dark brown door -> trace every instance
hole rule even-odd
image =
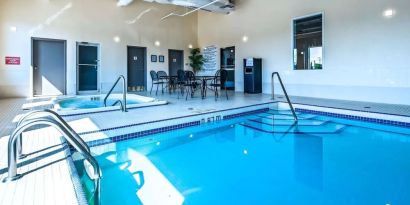
[[[171,50],[170,48],[169,53],[169,59],[168,57],[169,63],[169,75],[175,76],[177,75],[177,71],[181,69],[182,71],[184,68],[184,55],[183,50]]]
[[[146,78],[147,74],[146,57],[146,48],[142,47],[128,46],[127,49],[127,67],[128,72],[127,76],[128,82],[128,90],[133,91],[137,90],[138,91],[147,89],[146,88]]]

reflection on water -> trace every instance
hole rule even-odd
[[[322,191],[323,186],[323,138],[311,135],[294,135],[294,176],[296,180],[314,189]]]

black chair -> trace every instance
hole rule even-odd
[[[151,72],[150,70],[151,81],[152,79],[152,84],[150,92],[150,96],[152,92],[152,90],[154,85],[157,85],[156,92],[156,96],[158,92],[158,90],[159,85],[162,85],[162,94],[164,91],[163,86],[165,82],[161,79],[158,76],[157,72],[156,72],[152,70]]]
[[[171,82],[166,72],[164,71],[159,71],[158,70],[157,75],[159,79],[160,80],[165,84],[167,85],[164,87],[170,91],[170,82]]]
[[[186,100],[188,99],[188,95],[191,94],[191,97],[193,97],[196,90],[200,87],[201,83],[197,80],[195,75],[193,71],[185,71],[185,83],[184,85],[186,89]]]
[[[184,91],[185,86],[184,86],[186,83],[185,72],[182,70],[178,70],[177,73],[177,78],[175,83],[177,88],[180,92],[178,92],[178,100],[179,98],[180,93],[183,97]]]
[[[215,93],[215,100],[217,100],[219,96],[218,89],[219,88],[222,90],[223,87],[225,90],[227,100],[229,99],[228,96],[227,88],[226,83],[228,75],[228,72],[225,70],[220,70],[219,72],[217,71],[215,75],[215,77],[210,85],[213,89]]]

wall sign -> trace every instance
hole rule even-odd
[[[5,64],[8,65],[20,65],[21,61],[20,57],[14,57],[6,56],[5,59]]]
[[[157,55],[151,55],[151,62],[157,62]]]
[[[163,55],[159,55],[159,62],[163,63],[164,61],[165,63],[165,57]]]
[[[205,48],[204,47],[203,53],[203,57],[204,55],[205,62],[203,66],[203,71],[215,71],[218,69],[217,62],[218,48],[215,46],[209,46]]]

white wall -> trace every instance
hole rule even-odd
[[[206,12],[200,12],[198,16],[198,40],[201,47],[209,45],[216,45],[220,47],[236,46],[236,91],[243,91],[243,58],[252,57],[258,57],[263,58],[264,69],[263,76],[263,93],[270,93],[270,74],[274,71],[280,72],[290,95],[391,103],[410,104],[410,65],[409,61],[410,35],[410,0],[338,0],[334,1],[322,0],[238,0],[237,10],[229,15],[217,15]],[[293,18],[317,12],[324,12],[324,70],[292,70],[291,23]],[[388,8],[393,8],[396,12],[394,18],[384,18],[383,11]],[[241,39],[245,35],[249,37],[249,42],[243,43]]]
[[[60,0],[56,1],[42,0],[0,0],[0,97],[27,96],[32,96],[31,77],[31,37],[62,39],[67,40],[67,94],[76,94],[76,42],[82,42],[99,43],[101,48],[101,76],[100,81],[103,92],[108,90],[118,75],[127,75],[127,45],[147,47],[147,54],[148,70],[163,70],[168,71],[168,49],[177,49],[184,50],[185,56],[185,63],[188,63],[189,44],[197,45],[197,14],[181,18],[169,18],[164,21],[159,19],[172,11],[180,10],[180,7],[148,3],[137,1],[126,7],[116,7],[116,0]],[[20,66],[7,66],[4,61],[5,56],[20,56],[22,62]],[[150,54],[165,55],[165,63],[150,63]],[[127,24],[126,21],[135,19],[139,16],[142,17],[133,24]],[[113,40],[114,36],[120,36],[121,42],[116,44]],[[161,42],[161,46],[157,47],[153,44],[157,40]],[[17,32],[9,31],[12,26],[17,27]],[[147,75],[149,89],[151,79]]]

